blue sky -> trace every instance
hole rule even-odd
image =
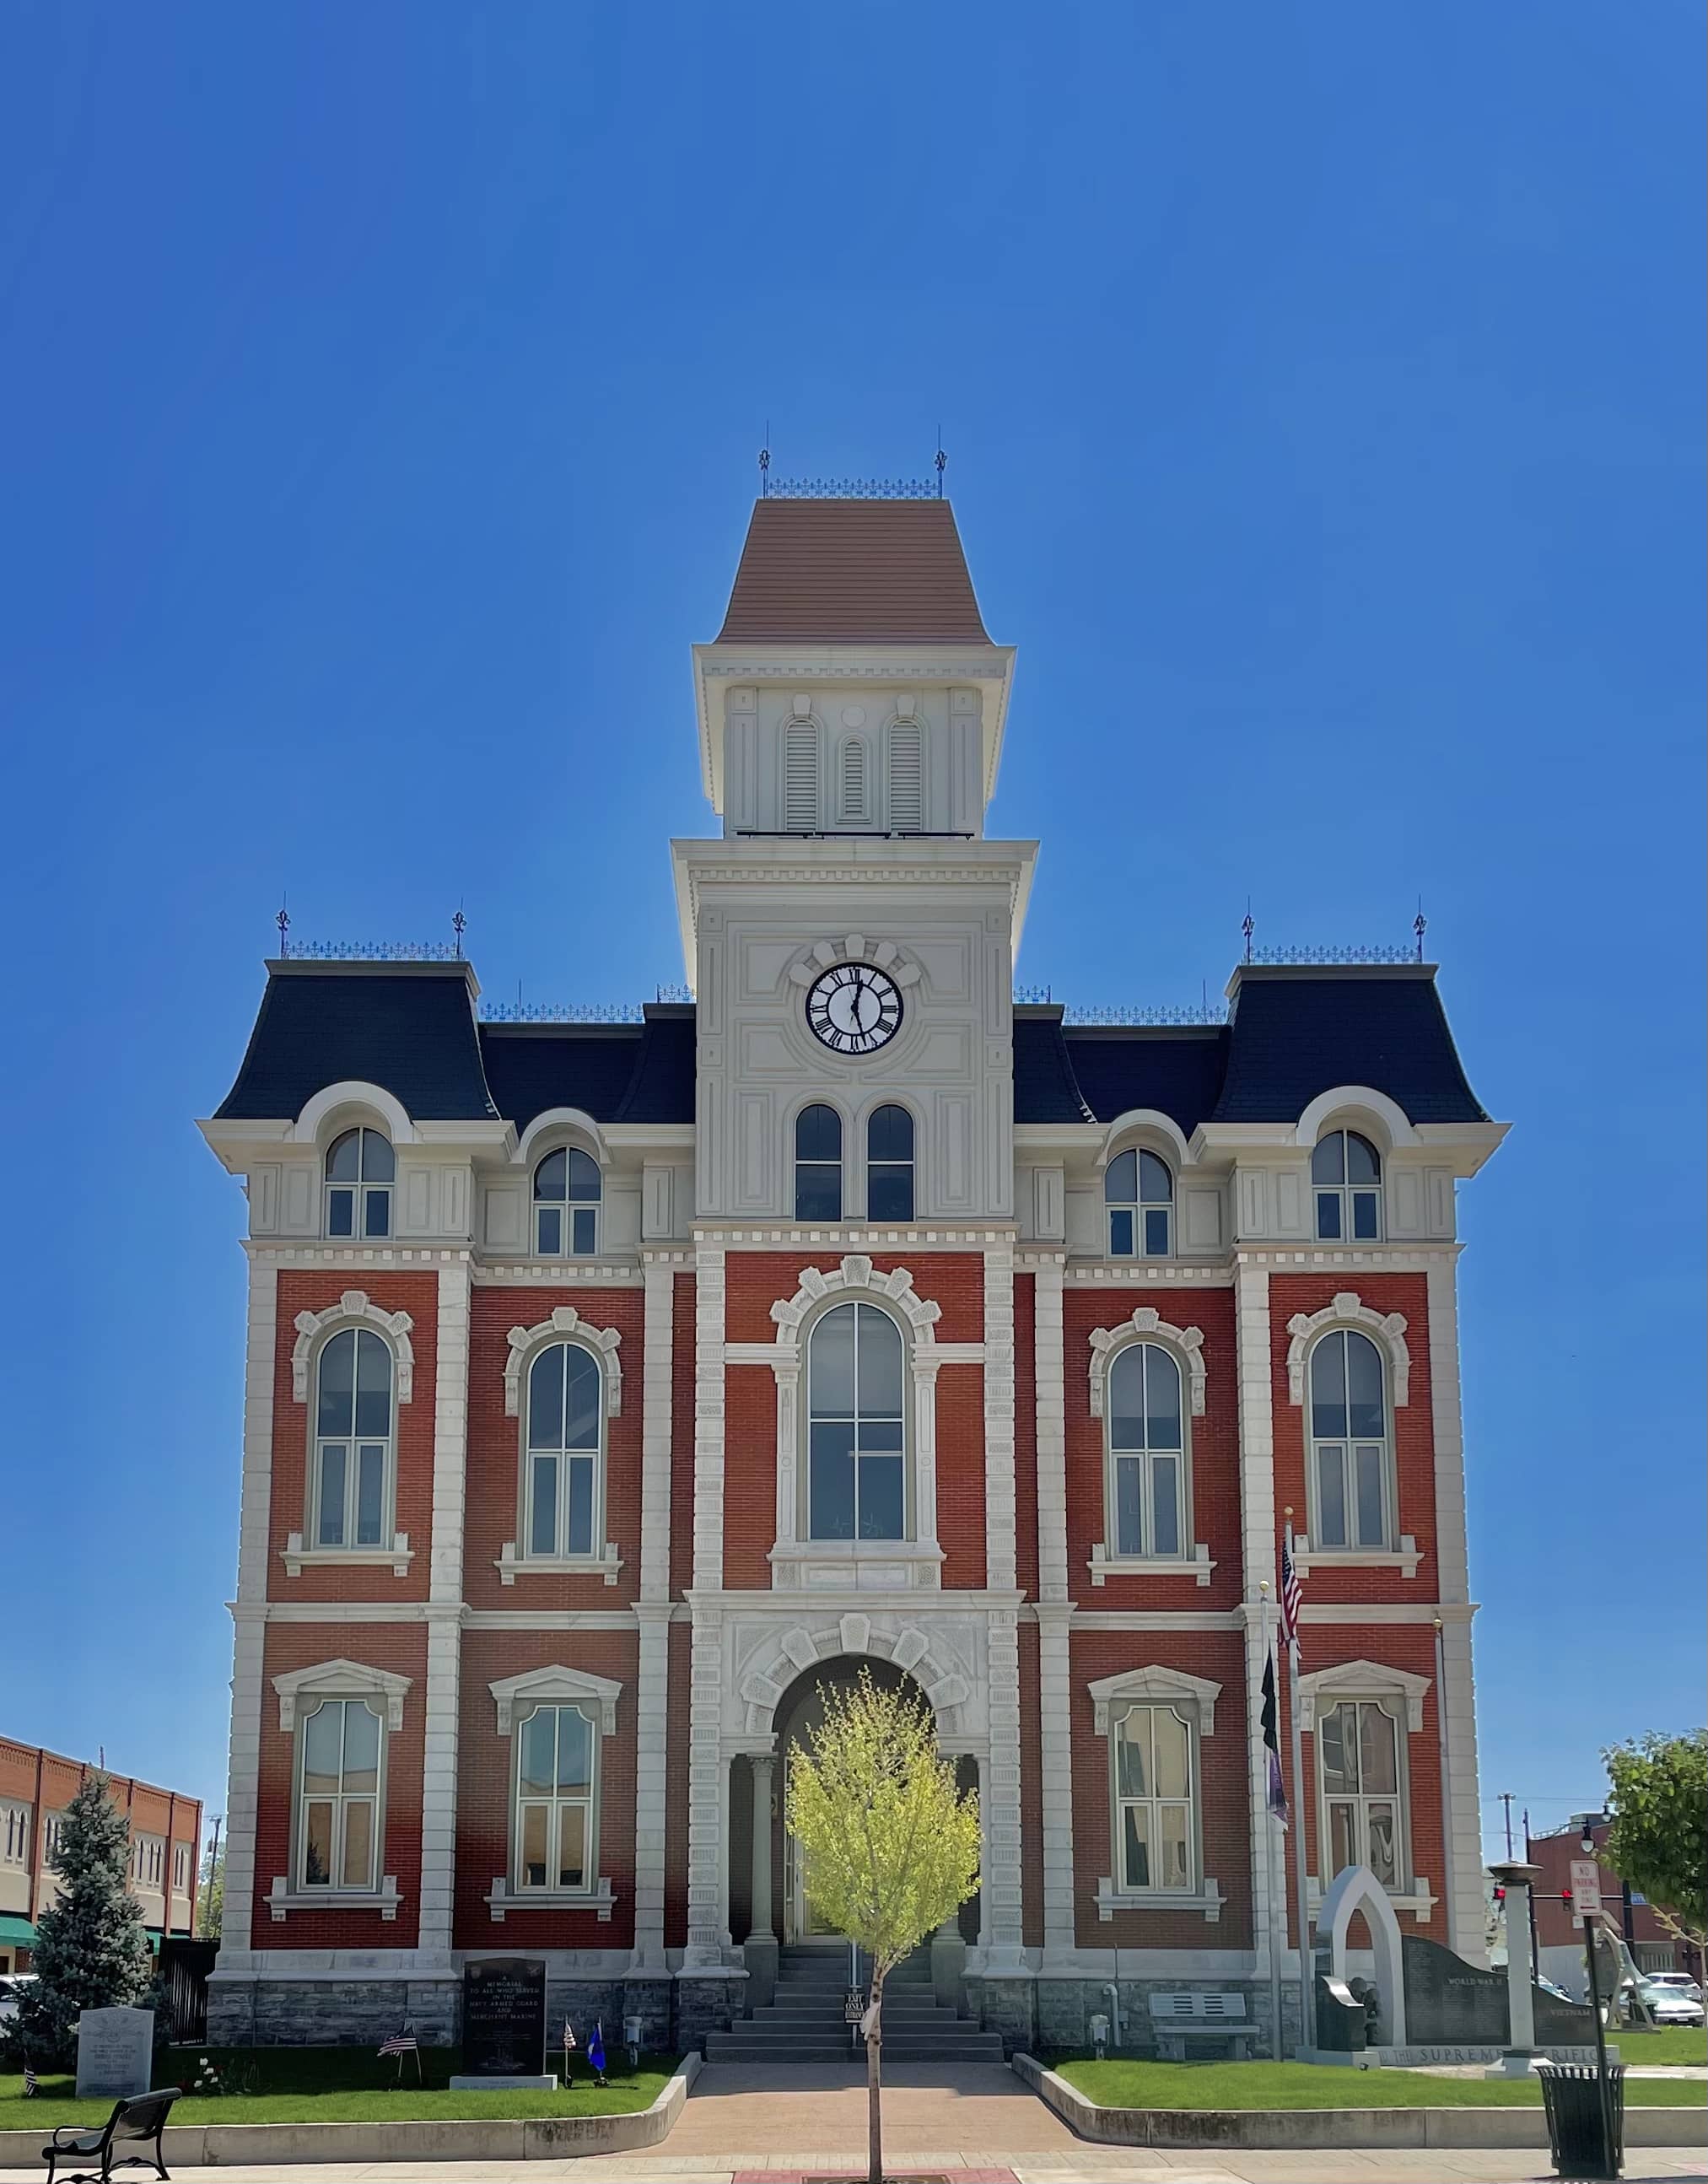
[[[0,1729],[199,1790],[221,1809],[237,1485],[242,1279],[239,1198],[192,1128],[225,1093],[251,1022],[282,889],[301,939],[442,938],[459,900],[487,993],[571,1002],[638,998],[681,975],[665,840],[709,828],[695,766],[687,644],[716,631],[768,420],[779,472],[894,474],[927,465],[937,432],[988,627],[1021,656],[994,828],[1044,841],[1020,975],[1080,1002],[1191,1002],[1226,979],[1249,895],[1267,944],[1403,941],[1420,898],[1472,1080],[1512,1138],[1463,1199],[1465,1367],[1484,1781],[1554,1823],[1599,1793],[1600,1744],[1701,1717],[1702,1670],[1700,14],[1688,3],[1394,5],[675,7],[13,4],[0,20],[0,743],[12,964],[3,1098],[14,1240],[3,1268],[8,1630]]]

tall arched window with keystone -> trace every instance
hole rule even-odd
[[[915,1213],[915,1127],[913,1116],[905,1107],[892,1103],[876,1107],[868,1119],[866,1128],[866,1218],[875,1222],[911,1222]]]
[[[310,1538],[318,1549],[376,1548],[391,1542],[394,1490],[394,1379],[392,1354],[382,1336],[364,1327],[345,1327],[327,1338],[318,1357]]]
[[[1105,1195],[1110,1256],[1115,1256],[1166,1257],[1172,1253],[1173,1177],[1166,1163],[1153,1151],[1131,1147],[1111,1160],[1105,1172]]]
[[[547,1155],[536,1167],[533,1184],[535,1251],[539,1256],[594,1256],[598,1251],[603,1177],[596,1160],[578,1147],[562,1147]]]
[[[303,1721],[299,1736],[298,1885],[305,1890],[372,1892],[377,1887],[382,1720],[379,1708],[366,1698],[324,1698]]]
[[[1185,1553],[1186,1451],[1180,1367],[1173,1357],[1157,1343],[1133,1342],[1116,1352],[1110,1368],[1107,1404],[1109,1442],[1109,1536],[1115,1556],[1177,1560]]]
[[[1312,1154],[1311,1173],[1316,1209],[1316,1236],[1321,1240],[1379,1241],[1383,1232],[1381,1156],[1370,1139],[1350,1129],[1340,1128],[1327,1133],[1318,1142]]]
[[[364,1127],[348,1130],[335,1139],[327,1152],[325,1172],[325,1235],[362,1240],[389,1237],[392,1233],[392,1187],[395,1179],[395,1152],[390,1141],[381,1130]]]
[[[795,1217],[800,1221],[838,1222],[843,1218],[843,1124],[836,1109],[821,1102],[804,1107],[795,1120]]]
[[[906,1536],[907,1505],[904,1413],[904,1346],[899,1326],[886,1312],[861,1301],[831,1308],[815,1323],[809,1339],[807,1364],[807,1536],[813,1540],[899,1540]]]
[[[1124,1892],[1190,1892],[1194,1885],[1194,1828],[1193,1805],[1192,1728],[1173,1707],[1138,1704],[1111,1719],[1120,1888]]]
[[[1385,1370],[1381,1354],[1371,1339],[1355,1330],[1335,1328],[1321,1335],[1310,1352],[1309,1388],[1310,1422],[1310,1537],[1315,1549],[1383,1549],[1391,1546],[1394,1527],[1394,1487]]]
[[[579,1343],[553,1343],[536,1355],[528,1371],[524,1533],[526,1557],[555,1560],[596,1557],[602,1548],[604,1426],[604,1401],[599,1361]]]
[[[537,1704],[521,1721],[515,1738],[515,1875],[517,1892],[582,1892],[591,1889],[595,1847],[596,1780],[598,1746],[598,1726],[591,1708],[581,1704]]]

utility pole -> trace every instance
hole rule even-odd
[[[209,1858],[208,1877],[203,1907],[203,1933],[205,1937],[206,1919],[211,1915],[212,1892],[218,1868],[220,1836],[223,1815],[215,1815],[212,1820],[212,1839]]]
[[[1537,1928],[1536,1889],[1533,1884],[1527,1892],[1527,1901],[1533,1973],[1539,1971],[1540,1966]],[[1533,1858],[1531,1825],[1527,1808],[1524,1808],[1522,1814],[1525,1862],[1529,1863]]]
[[[1513,1793],[1499,1793],[1505,1809],[1505,1829],[1507,1858],[1510,1862],[1513,1855],[1513,1841],[1511,1806],[1513,1800]]]

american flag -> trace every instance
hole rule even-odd
[[[1301,1658],[1299,1619],[1302,1605],[1302,1588],[1292,1554],[1290,1538],[1283,1537],[1281,1551],[1280,1617],[1282,1636],[1292,1650],[1291,1658],[1296,1666]]]
[[[419,2054],[418,2042],[412,2031],[406,2027],[403,2031],[387,2038],[378,2049],[377,2053],[381,2058],[392,2057],[400,2058],[409,2054]]]
[[[32,2067],[25,2063],[23,2074],[23,2098],[33,2097],[37,2092],[37,2079]]]

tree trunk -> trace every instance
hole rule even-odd
[[[871,1996],[871,2029],[867,2036],[868,2120],[868,2184],[882,2184],[882,2159],[881,2103],[881,2018],[882,1974],[875,1964]]]

